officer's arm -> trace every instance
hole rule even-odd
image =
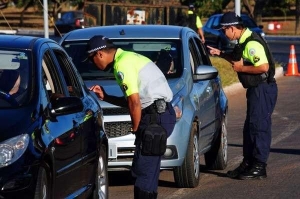
[[[132,124],[132,129],[134,132],[137,131],[141,118],[141,105],[140,98],[138,93],[134,93],[127,98],[129,110],[131,118]]]
[[[106,94],[104,100],[104,101],[108,102],[117,106],[126,107],[128,106],[126,105],[128,105],[126,100],[124,96],[118,97],[120,96],[114,96]]]
[[[269,64],[267,63],[262,64],[258,66],[249,65],[245,66],[243,63],[243,61],[239,61],[241,62],[233,62],[233,69],[237,72],[243,72],[253,74],[259,74],[267,72],[269,68]]]

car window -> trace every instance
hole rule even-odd
[[[202,44],[199,38],[197,37],[191,37],[189,40],[190,59],[190,62],[191,68],[194,74],[194,72],[196,67],[200,66],[201,65],[211,65],[211,63],[208,56],[206,56],[207,51],[206,50],[204,46]]]
[[[213,17],[212,17],[208,19],[205,25],[206,27],[211,28],[213,21]]]
[[[72,16],[70,12],[68,12],[62,15],[62,20],[65,21],[70,21],[72,18]]]
[[[193,38],[194,42],[195,45],[197,47],[195,48],[198,54],[199,64],[202,65],[211,65],[211,63],[209,57],[210,56],[206,56],[207,50],[202,43],[199,38],[195,37]]]
[[[59,76],[59,72],[56,67],[50,52],[46,51],[43,56],[42,63],[42,72],[41,76],[42,82],[44,89],[48,92],[46,93],[47,97],[47,101],[44,101],[43,103],[44,109],[46,105],[47,106],[48,101],[56,98],[65,96],[64,85],[61,81],[61,79]]]
[[[19,50],[4,49],[0,49],[0,60],[1,58],[0,67],[0,107],[12,107],[26,105],[29,101],[29,97],[32,96],[30,92],[32,91],[28,88],[32,85],[32,81],[31,74],[32,71],[31,66],[31,56],[29,51]]]
[[[171,78],[180,77],[183,71],[183,67],[181,61],[181,57],[182,51],[181,44],[180,40],[152,40],[146,39],[148,40],[112,40],[115,46],[123,49],[141,54],[147,57],[157,64],[158,66],[167,78]],[[101,71],[96,68],[92,63],[88,61],[84,61],[87,55],[86,50],[87,41],[76,41],[72,42],[66,42],[62,43],[62,45],[70,57],[84,80],[99,79],[114,79],[113,70],[107,71]]]
[[[73,67],[69,60],[67,55],[62,51],[55,49],[53,51],[57,59],[64,78],[67,85],[67,89],[70,96],[82,97],[83,95],[80,84],[76,75],[72,67]]]
[[[199,59],[197,57],[197,53],[198,55],[196,48],[196,46],[195,46],[193,41],[191,37],[189,40],[189,48],[190,54],[189,52],[190,56],[190,63],[191,69],[194,75],[195,69],[198,65],[200,65]]]
[[[220,22],[220,17],[214,17],[212,23],[211,28],[217,28],[219,26]]]

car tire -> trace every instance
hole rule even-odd
[[[93,192],[93,198],[96,199],[108,199],[109,194],[108,193],[108,185],[109,187],[108,178],[108,169],[107,171],[108,165],[107,160],[106,149],[105,145],[101,145],[100,151],[100,155],[98,161],[97,173],[95,181],[95,188]]]
[[[227,137],[226,116],[224,116],[221,123],[221,127],[219,135],[217,139],[214,143],[211,149],[211,150],[204,154],[206,166],[207,168],[215,170],[222,170],[226,168],[227,166],[228,157],[227,154],[228,144]]]
[[[197,124],[198,123],[194,122],[191,130],[189,142],[187,150],[186,156],[183,163],[180,167],[175,167],[173,172],[176,185],[181,188],[193,188],[198,186],[200,178],[200,161],[199,148],[199,144],[197,132]]]
[[[40,198],[46,199],[50,199],[51,197],[51,190],[50,169],[48,165],[44,164],[42,164],[40,168],[39,168],[37,180],[35,192],[35,199],[42,199]]]

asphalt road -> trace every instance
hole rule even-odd
[[[205,163],[202,156],[201,161],[201,177],[199,187],[190,189],[180,189],[175,186],[172,171],[162,171],[160,175],[159,186],[159,199],[192,199],[199,198],[203,199],[210,198],[216,199],[263,198],[270,198],[275,199],[286,198],[293,199],[299,198],[300,194],[299,183],[300,185],[300,125],[299,121],[300,117],[299,102],[300,94],[299,89],[300,81],[300,77],[293,76],[289,77],[283,76],[277,79],[279,90],[279,95],[275,110],[273,114],[273,136],[271,150],[267,168],[268,178],[264,180],[256,180],[244,181],[227,178],[225,174],[228,170],[233,169],[239,164],[242,159],[242,131],[246,108],[245,99],[245,89],[238,89],[234,92],[227,94],[229,101],[228,134],[228,155],[229,160],[227,169],[222,171],[205,169]],[[131,180],[130,172],[127,171],[109,172],[109,178],[110,182],[109,193],[110,199],[133,199],[133,183]]]

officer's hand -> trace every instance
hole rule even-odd
[[[207,45],[207,49],[208,48],[211,55],[220,55],[221,51],[219,49],[215,48],[212,47]]]
[[[90,88],[89,89],[95,93],[100,100],[104,100],[106,94],[103,88],[104,87],[102,87],[98,85],[95,85]]]
[[[243,60],[241,57],[240,61],[233,61],[232,64],[233,70],[237,72],[243,72]]]

